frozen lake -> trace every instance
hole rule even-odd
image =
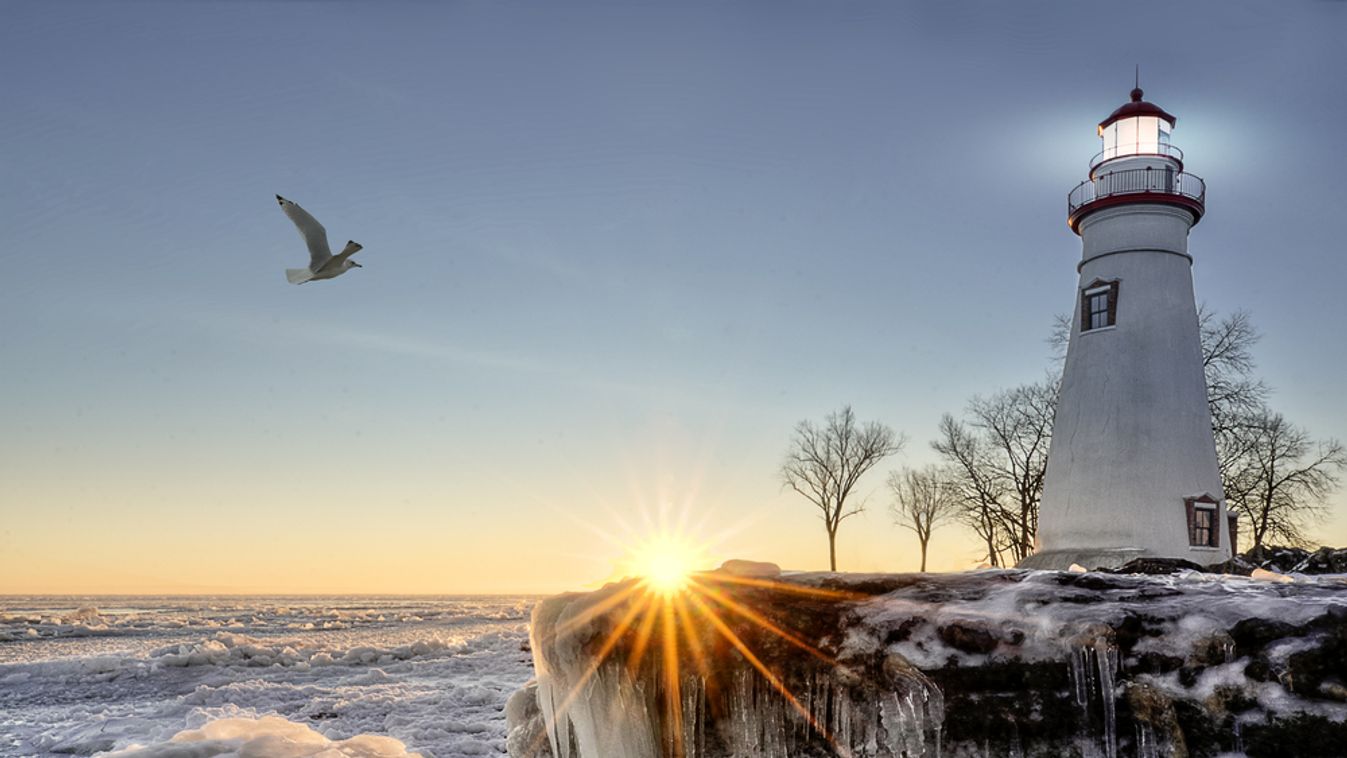
[[[534,597],[422,597],[194,597],[0,598],[0,755],[94,755],[135,745],[152,746],[218,718],[277,715],[338,741],[366,733],[394,737],[410,751],[433,757],[505,755],[504,702],[531,674],[531,656],[525,649],[528,614]]]

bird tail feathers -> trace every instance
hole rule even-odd
[[[286,269],[286,278],[292,284],[301,284],[310,280],[313,278],[313,273],[308,269]]]

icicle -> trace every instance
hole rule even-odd
[[[1115,676],[1118,665],[1118,652],[1109,641],[1101,637],[1094,642],[1093,650],[1097,666],[1105,728],[1104,745],[1107,758],[1117,758],[1116,709],[1116,699]]]
[[[1150,724],[1142,722],[1136,722],[1136,758],[1161,758],[1155,736]]]
[[[1089,717],[1088,706],[1090,693],[1087,679],[1089,668],[1088,649],[1082,647],[1071,651],[1069,660],[1070,664],[1070,677],[1075,703],[1080,708],[1082,727],[1088,730],[1089,726]]]
[[[552,755],[558,758],[570,758],[570,723],[563,713],[558,719],[557,706],[557,689],[552,677],[544,667],[538,667],[538,676],[537,697],[544,720],[545,729],[552,751]]]
[[[927,701],[926,705],[927,713],[932,725],[934,752],[934,758],[942,758],[942,729],[945,712],[943,694],[937,687],[926,688]]]
[[[681,736],[684,758],[696,758],[704,752],[705,691],[703,682],[699,677],[683,675],[680,682],[681,708]]]
[[[1075,702],[1080,709],[1080,718],[1085,737],[1092,742],[1096,741],[1090,716],[1091,706],[1097,695],[1100,703],[1104,732],[1101,739],[1103,755],[1107,758],[1117,758],[1116,707],[1116,675],[1119,669],[1118,651],[1106,636],[1099,636],[1073,649],[1070,654],[1070,682]]]

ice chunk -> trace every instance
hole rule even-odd
[[[1257,580],[1262,581],[1282,583],[1289,583],[1295,581],[1292,577],[1273,571],[1266,570],[1261,568],[1255,568],[1251,573],[1251,578]]]

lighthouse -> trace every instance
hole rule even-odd
[[[1205,183],[1185,170],[1183,154],[1170,140],[1177,118],[1144,98],[1139,86],[1124,104],[1097,125],[1103,148],[1090,162],[1088,178],[1069,192],[1067,222],[1083,243],[1074,313],[1044,484],[1036,551],[1019,564],[1028,568],[1117,567],[1137,557],[1180,558],[1207,565],[1230,558],[1236,530],[1225,503],[1210,418],[1187,236],[1205,213]]]

